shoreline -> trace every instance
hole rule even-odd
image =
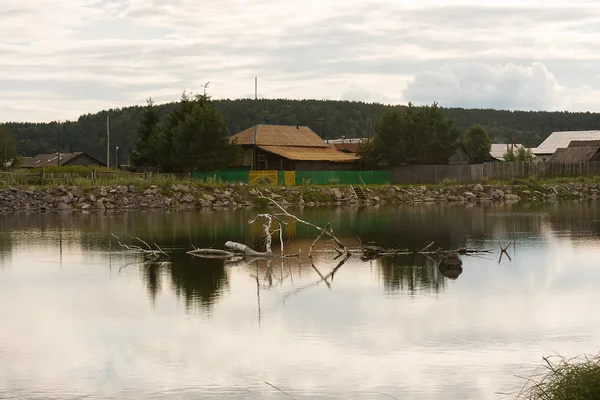
[[[462,204],[486,202],[555,202],[561,200],[583,200],[600,198],[600,184],[576,182],[544,185],[531,182],[515,182],[511,184],[486,185],[480,184],[430,185],[408,186],[390,185],[363,187],[367,200],[358,200],[351,186],[267,186],[257,187],[240,184],[213,186],[174,184],[161,187],[153,185],[146,188],[129,185],[100,186],[84,189],[73,186],[31,187],[12,187],[0,189],[0,213],[93,211],[118,210],[178,210],[244,208],[268,206],[269,202],[260,196],[259,192],[285,206],[324,206],[441,203],[455,203]]]

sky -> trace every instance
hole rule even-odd
[[[104,109],[144,104],[150,95],[157,103],[176,101],[184,89],[200,93],[209,81],[208,93],[214,98],[254,98],[254,77],[258,77],[258,94],[260,98],[331,99],[401,104],[429,104],[436,101],[443,106],[535,110],[600,111],[600,1],[530,0],[513,1],[421,0],[305,0],[301,2],[256,0],[2,0],[0,7],[0,122],[66,120]]]

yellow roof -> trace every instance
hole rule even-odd
[[[289,146],[312,147],[325,148],[329,146],[313,131],[309,127],[303,126],[273,125],[264,125],[260,124],[247,129],[232,136],[231,140],[237,139],[238,144],[243,145],[253,145],[251,144],[270,146]],[[256,133],[256,143],[253,142]]]
[[[330,147],[312,147],[290,146],[270,146],[260,145],[259,148],[265,151],[279,155],[290,160],[303,161],[320,161],[343,162],[355,162],[359,161],[359,157],[354,154],[346,153],[333,149]]]

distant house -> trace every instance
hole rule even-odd
[[[591,161],[600,161],[600,140],[591,140],[587,141],[570,141],[568,148],[558,148],[550,158],[549,163],[575,164],[584,163]]]
[[[448,163],[450,165],[468,165],[470,162],[470,158],[469,156],[462,146],[459,146],[449,158]]]
[[[336,150],[322,140],[316,133],[306,126],[300,126],[268,125],[260,124],[233,135],[230,140],[235,141],[242,147],[242,154],[236,166],[241,166],[256,170],[350,170],[358,168],[359,157],[357,155]]]
[[[490,157],[496,161],[505,161],[504,156],[507,151],[512,148],[515,153],[515,155],[519,148],[524,148],[523,144],[491,144]]]
[[[328,143],[334,148],[339,151],[352,154],[358,154],[359,150],[360,144],[369,139],[363,138],[351,138],[347,139],[340,139],[328,140]]]
[[[570,143],[573,141],[593,141],[600,140],[600,130],[595,130],[593,131],[572,131],[554,132],[543,142],[536,148],[532,149],[533,154],[537,157],[539,161],[549,161],[558,148],[568,148]]]
[[[34,157],[24,160],[20,168],[35,168],[47,166],[65,166],[69,165],[86,166],[105,166],[104,163],[82,152],[76,152],[72,153],[63,153],[39,154]]]

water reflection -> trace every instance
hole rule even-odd
[[[463,257],[463,269],[438,268],[438,258],[410,255],[363,262],[355,255],[344,263],[331,252],[316,252],[314,266],[306,258],[225,264],[218,260],[200,260],[185,253],[191,246],[220,248],[230,239],[255,247],[262,242],[262,232],[246,224],[256,211],[240,210],[233,212],[4,215],[0,219],[0,300],[0,378],[0,397],[67,398],[70,394],[92,398],[167,398],[175,393],[181,398],[280,398],[280,394],[265,385],[265,380],[288,390],[295,398],[347,398],[358,392],[371,399],[376,391],[380,397],[448,399],[476,398],[493,399],[496,392],[514,384],[514,374],[526,374],[553,350],[566,354],[595,351],[600,333],[600,319],[594,317],[594,307],[600,300],[596,282],[600,281],[598,242],[600,209],[597,203],[580,202],[567,205],[505,206],[489,204],[468,206],[434,205],[356,209],[349,208],[297,210],[303,218],[323,226],[330,222],[338,237],[351,248],[361,240],[390,248],[421,249],[433,241],[441,248],[493,248],[493,254],[482,257]],[[159,243],[171,259],[151,264],[119,247],[110,234],[137,236],[150,243]],[[306,253],[316,233],[300,225],[286,237],[286,250]],[[498,238],[505,244],[514,239],[517,247],[499,266]],[[325,241],[318,250],[330,247]]]
[[[381,271],[384,286],[387,291],[407,291],[411,293],[415,293],[419,291],[428,291],[436,293],[444,289],[445,281],[443,274],[441,274],[436,261],[424,256],[401,256],[399,257],[385,257],[378,260],[378,265]]]

